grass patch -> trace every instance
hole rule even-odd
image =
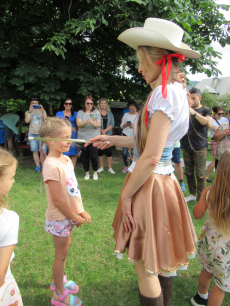
[[[85,209],[92,215],[92,225],[73,230],[72,242],[67,260],[65,272],[69,279],[75,280],[80,288],[78,296],[82,299],[84,306],[97,306],[101,305],[110,306],[132,306],[139,305],[137,278],[132,264],[128,263],[125,255],[123,260],[118,260],[113,254],[114,243],[112,239],[111,227],[117,203],[125,177],[122,171],[123,163],[112,166],[116,173],[114,176],[106,171],[99,173],[99,181],[84,181],[84,172],[82,168],[76,168],[76,174],[80,187]],[[24,166],[19,166],[16,175],[16,181],[9,196],[10,207],[20,215],[19,243],[15,248],[15,257],[11,266],[22,295],[24,306],[49,306],[52,295],[49,286],[52,276],[52,265],[54,257],[54,249],[51,235],[44,231],[44,218],[46,207],[46,196],[44,186],[42,193],[39,192],[40,186],[40,174],[34,173],[34,167]],[[190,261],[189,271],[180,271],[174,281],[173,306],[181,306],[190,305],[190,299],[196,294],[200,269],[196,259]],[[205,218],[197,221],[193,220],[198,235],[204,222]],[[230,305],[230,296],[226,295],[223,305]],[[189,202],[189,208],[191,213],[196,202]],[[214,172],[209,178],[214,179]],[[212,159],[209,152],[208,160]],[[189,195],[187,190],[185,196]]]

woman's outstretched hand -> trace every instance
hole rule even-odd
[[[100,135],[90,139],[84,146],[86,147],[91,143],[93,143],[93,146],[99,148],[97,149],[103,150],[110,147],[115,145],[113,141],[112,140],[113,137],[108,135]],[[110,143],[107,142],[110,141]]]
[[[132,198],[127,197],[123,197],[121,194],[122,204],[122,220],[125,231],[126,232],[131,232],[133,228],[137,228],[136,227],[132,214],[131,210],[132,202]]]

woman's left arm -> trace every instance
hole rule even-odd
[[[123,204],[122,205],[122,211],[124,216],[128,216],[133,226],[135,227],[135,224],[131,214],[131,208],[132,198],[137,191],[144,183],[155,169],[161,157],[166,141],[167,137],[171,124],[171,120],[161,111],[156,111],[152,116],[149,130],[146,143],[145,148],[136,165],[123,191],[121,196]],[[132,230],[130,226],[128,230]]]

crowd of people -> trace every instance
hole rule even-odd
[[[141,28],[132,28],[121,33],[118,39],[136,50],[138,61],[138,70],[152,90],[145,104],[139,112],[135,103],[130,104],[124,113],[121,121],[122,135],[113,135],[114,119],[106,99],[102,98],[96,106],[91,96],[85,96],[81,110],[75,113],[71,98],[66,98],[60,112],[54,117],[48,117],[45,111],[36,98],[31,99],[30,107],[25,116],[25,121],[29,123],[29,136],[45,139],[42,151],[44,155],[43,174],[47,197],[47,209],[45,213],[45,231],[52,235],[55,252],[53,267],[53,278],[50,285],[52,293],[51,306],[80,306],[83,302],[75,295],[79,289],[76,283],[66,278],[64,271],[73,229],[91,223],[91,216],[84,209],[80,191],[74,170],[80,148],[72,144],[68,139],[78,137],[87,141],[81,151],[82,161],[87,181],[90,177],[89,171],[91,163],[93,170],[93,179],[98,180],[98,173],[104,171],[103,154],[107,157],[108,172],[114,174],[112,167],[112,146],[123,146],[124,168],[122,172],[127,174],[118,203],[112,225],[114,230],[115,254],[120,260],[127,249],[129,261],[134,264],[138,282],[140,305],[145,306],[172,306],[173,288],[173,279],[179,270],[187,270],[188,260],[194,258],[196,254],[195,244],[198,243],[198,260],[202,270],[199,277],[197,294],[191,299],[192,305],[218,306],[222,304],[225,292],[230,292],[230,226],[230,194],[228,184],[230,176],[230,137],[229,118],[223,119],[224,110],[220,107],[216,107],[212,110],[201,105],[202,95],[195,87],[188,92],[185,85],[185,75],[181,72],[180,63],[185,57],[197,59],[200,55],[182,42],[183,30],[176,24],[166,20],[149,17]],[[8,306],[10,301],[22,306],[22,300],[16,283],[10,271],[10,263],[13,258],[14,247],[17,242],[19,219],[17,214],[6,209],[4,200],[12,186],[18,161],[7,151],[1,148],[0,153],[0,273],[0,298],[3,306]],[[207,210],[207,217],[198,240],[188,208],[189,201],[197,201],[193,212],[195,219],[201,219]],[[40,172],[39,152],[41,144],[36,138],[30,144],[36,166],[35,171]],[[207,133],[209,128],[212,132],[212,148],[213,162],[206,172],[206,162],[208,142]],[[183,193],[185,189],[180,153],[180,142],[182,147],[188,186],[190,194],[186,199]],[[215,166],[216,172],[213,184],[205,187],[211,171]],[[132,164],[128,167],[128,152],[132,153]],[[175,177],[171,159],[175,164],[178,181]],[[210,293],[208,292],[212,278],[213,283]]]

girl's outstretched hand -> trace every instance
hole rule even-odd
[[[93,146],[98,148],[99,149],[103,150],[110,147],[115,145],[112,140],[113,137],[109,135],[100,135],[90,139],[84,146],[86,147],[92,143],[93,141]],[[108,145],[107,141],[111,141],[110,142]]]
[[[80,216],[86,220],[87,224],[90,224],[91,222],[91,217],[85,210],[84,212],[79,214]]]
[[[133,228],[137,228],[136,227],[132,214],[131,208],[132,202],[132,198],[128,197],[121,196],[122,202],[122,220],[125,231],[126,232],[131,232]]]

